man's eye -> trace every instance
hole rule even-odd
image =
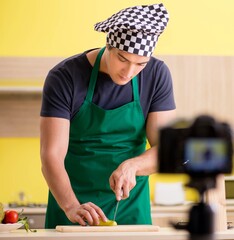
[[[120,56],[118,57],[121,62],[125,62],[127,60]]]
[[[139,63],[138,65],[142,67],[145,67],[147,63]]]

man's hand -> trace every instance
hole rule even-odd
[[[130,159],[119,165],[119,166],[112,174],[110,177],[109,181],[111,189],[113,190],[116,196],[116,200],[119,201],[122,199],[124,199],[128,198],[131,190],[135,187],[136,183],[136,170],[135,166],[131,160],[132,159]]]
[[[80,205],[76,205],[71,207],[65,211],[66,215],[71,222],[76,223],[76,222],[83,226],[89,225],[98,225],[100,219],[104,222],[106,222],[108,220],[101,208],[98,207],[98,206],[91,202],[88,202]]]

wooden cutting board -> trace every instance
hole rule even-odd
[[[56,231],[63,232],[158,232],[159,230],[159,226],[151,225],[126,225],[108,226],[79,226],[75,225],[67,226],[58,225],[57,227],[56,225]]]

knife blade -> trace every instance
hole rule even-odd
[[[117,201],[115,209],[113,221],[115,221],[118,209],[119,203],[121,201]]]
[[[117,201],[115,209],[113,221],[115,221],[118,209],[120,201],[121,200]],[[123,190],[121,190],[121,199],[123,195]]]

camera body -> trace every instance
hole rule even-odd
[[[232,132],[230,127],[227,123],[217,122],[213,117],[206,115],[199,116],[192,122],[182,120],[159,130],[158,152],[159,168],[159,173],[185,173],[193,177],[214,177],[221,173],[231,173],[232,169],[233,143],[232,145]]]

